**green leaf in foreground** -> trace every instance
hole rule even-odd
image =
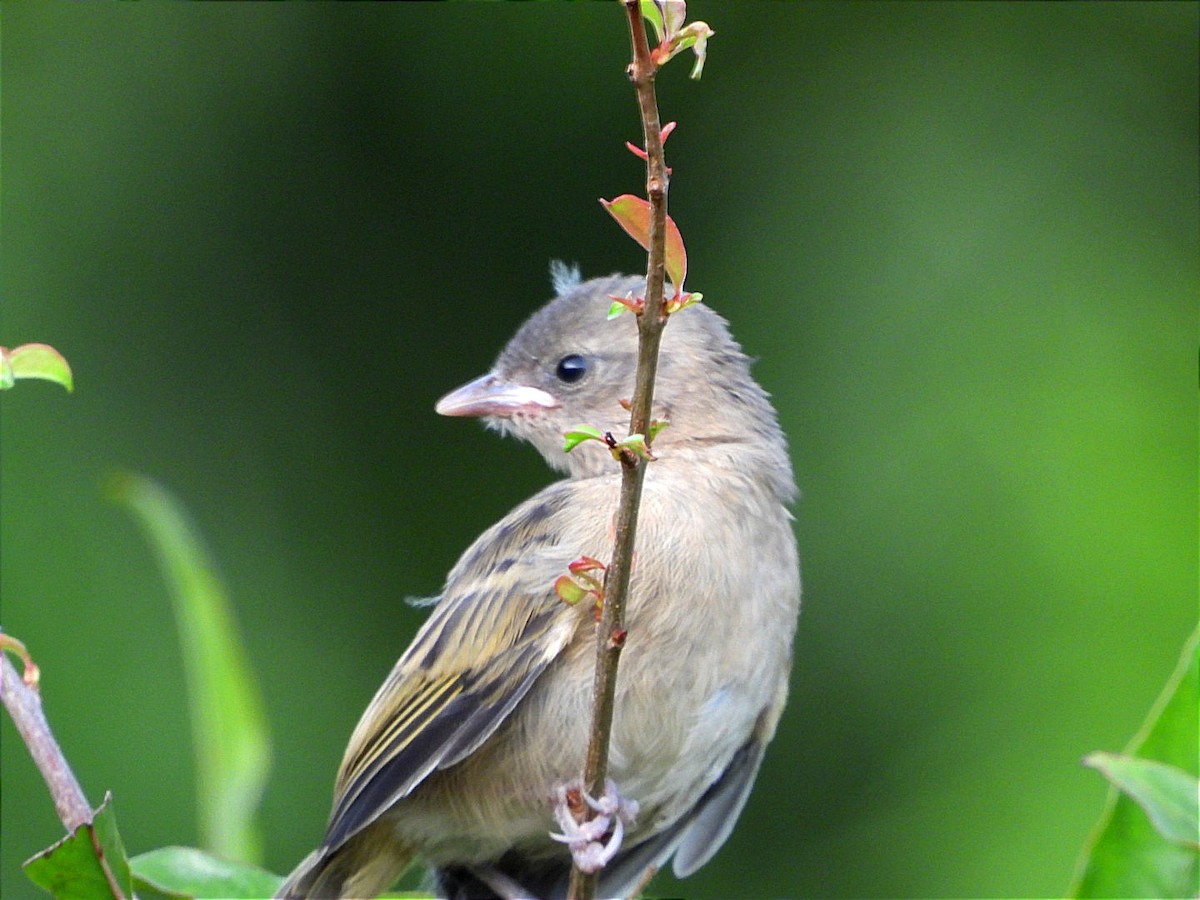
[[[73,376],[69,365],[64,357],[52,347],[46,344],[32,343],[12,348],[0,347],[0,389],[12,388],[17,379],[39,379],[52,381],[61,385],[69,392],[73,390]]]
[[[144,893],[147,888],[169,897],[188,898],[210,898],[217,897],[231,899],[271,897],[283,881],[279,876],[255,866],[229,862],[193,848],[183,847],[164,847],[132,858],[130,864],[138,891]]]
[[[132,898],[132,883],[129,865],[117,826],[109,793],[95,813],[91,822],[80,826],[72,833],[26,862],[24,868],[28,878],[60,900],[111,900],[115,897]]]
[[[1135,797],[1114,786],[1110,790],[1105,810],[1086,845],[1068,896],[1084,898],[1103,897],[1196,897],[1200,892],[1200,851],[1165,838]],[[1197,711],[1200,705],[1200,627],[1188,639],[1179,662],[1142,727],[1124,751],[1124,757],[1160,763],[1178,770],[1192,780],[1190,820],[1195,822],[1197,797],[1194,786],[1200,766],[1197,759],[1198,731]]]
[[[263,701],[232,613],[230,602],[198,537],[176,500],[152,479],[132,474],[115,476],[109,485],[113,497],[133,511],[146,531],[170,587],[176,615],[188,689],[197,767],[198,811],[202,844],[207,849],[226,859],[260,860],[261,852],[255,817],[270,765],[270,743]]]

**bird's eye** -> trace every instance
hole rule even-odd
[[[577,354],[569,354],[559,361],[556,368],[556,374],[559,380],[569,384],[578,382],[588,372],[588,362],[584,357]]]

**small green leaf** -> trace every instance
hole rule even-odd
[[[69,365],[66,360],[59,352],[49,345],[37,343],[30,343],[11,349],[0,347],[0,389],[10,389],[18,379],[38,379],[47,380],[60,384],[69,392],[73,391],[73,376]]]
[[[649,441],[652,443],[656,437],[661,431],[669,426],[669,421],[665,420],[652,420],[649,425],[648,431]]]
[[[617,442],[613,448],[613,452],[615,457],[619,458],[619,453],[623,450],[631,452],[643,459],[652,461],[656,459],[650,451],[647,445],[644,435],[635,433]]]
[[[133,886],[129,865],[113,812],[111,794],[107,794],[101,806],[95,811],[92,821],[78,827],[72,833],[26,862],[24,866],[27,877],[60,900],[111,900],[115,897],[132,898]]]
[[[172,846],[158,849],[134,857],[130,863],[137,887],[143,891],[148,888],[171,897],[188,898],[260,898],[272,896],[282,883],[280,877],[256,866],[226,861],[194,848]]]
[[[159,484],[143,476],[127,474],[114,477],[108,486],[113,497],[135,513],[158,557],[159,564],[169,584],[178,626],[187,682],[197,769],[198,816],[204,848],[228,859],[258,860],[261,852],[255,816],[270,765],[270,742],[263,700],[235,621],[231,604],[200,539],[177,501]]]
[[[1084,764],[1101,772],[1111,783],[1139,804],[1162,836],[1171,842],[1200,849],[1200,817],[1197,812],[1200,801],[1200,781],[1176,767],[1150,760],[1119,754],[1095,752],[1084,759]]]
[[[607,314],[607,319],[611,321],[623,313],[631,311],[628,305],[620,301],[615,301],[610,307]]]
[[[645,249],[649,249],[650,205],[648,201],[634,195],[626,194],[609,201],[601,199],[601,203],[623,229]],[[666,218],[665,263],[667,275],[678,291],[682,291],[687,269],[687,257],[681,234],[669,214]]]
[[[557,596],[564,602],[572,606],[576,605],[588,595],[589,591],[567,575],[560,575],[554,583],[554,589]]]
[[[585,441],[592,440],[597,440],[603,442],[603,434],[596,428],[589,425],[579,425],[564,433],[564,452],[570,452],[577,446]]]

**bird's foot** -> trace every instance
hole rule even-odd
[[[607,779],[603,795],[594,799],[584,790],[581,782],[577,780],[562,786],[557,791],[553,814],[563,832],[550,834],[551,838],[568,845],[576,865],[584,872],[593,873],[604,867],[619,851],[623,839],[625,826],[633,823],[638,811],[637,801],[621,797],[614,781]],[[587,815],[589,808],[595,815]]]

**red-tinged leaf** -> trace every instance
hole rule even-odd
[[[624,230],[645,249],[649,249],[650,205],[648,201],[633,195],[626,194],[609,201],[601,199],[602,204]],[[678,292],[682,290],[687,269],[686,250],[678,228],[671,217],[666,216],[665,266],[667,274]]]
[[[667,300],[665,310],[668,315],[678,312],[692,305],[702,302],[704,296],[699,292],[686,293],[678,294],[674,297]]]
[[[669,136],[677,126],[677,122],[673,121],[663,126],[660,131],[660,141],[664,144]]]
[[[568,565],[568,570],[574,574],[578,574],[591,571],[606,570],[606,565],[599,561],[589,556],[582,556]]]
[[[644,301],[641,297],[635,298],[631,292],[624,297],[619,297],[615,295],[608,295],[615,302],[610,306],[607,317],[611,321],[622,313],[626,311],[639,315],[644,311]]]
[[[576,605],[588,595],[589,591],[577,583],[569,575],[561,575],[554,581],[554,589],[557,596],[564,602],[572,606]]]

